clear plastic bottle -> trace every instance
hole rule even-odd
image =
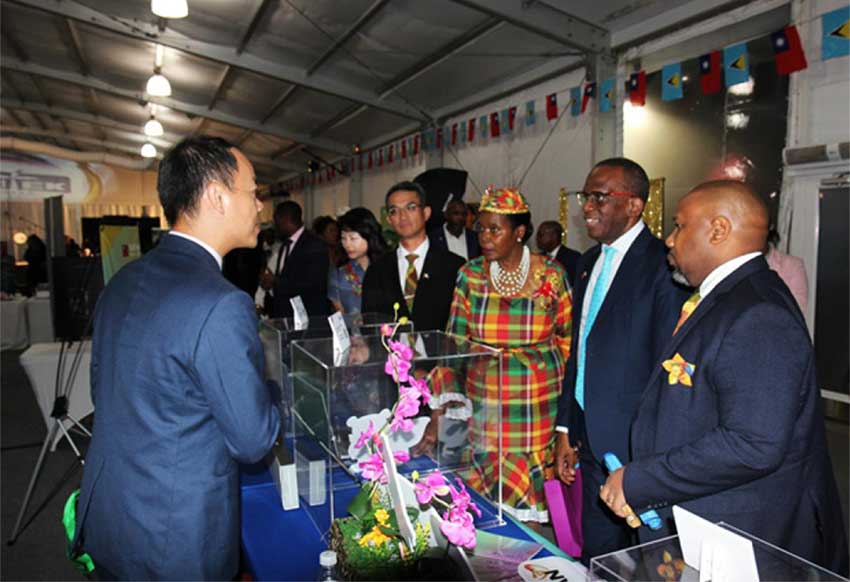
[[[322,551],[319,557],[320,570],[320,574],[318,578],[318,582],[336,582],[339,580],[336,569],[337,561],[337,555],[335,551],[331,550]]]

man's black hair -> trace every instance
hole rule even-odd
[[[402,181],[392,186],[388,191],[385,197],[385,205],[388,205],[390,196],[396,192],[401,191],[411,191],[417,194],[419,200],[419,204],[423,206],[427,206],[427,197],[424,188],[418,183],[411,181]]]
[[[168,223],[173,226],[180,216],[193,214],[197,209],[198,203],[207,185],[213,181],[219,181],[229,188],[232,187],[232,181],[238,167],[237,160],[232,150],[234,146],[225,140],[220,138],[202,135],[184,139],[168,151],[159,165],[157,184],[160,202],[163,208]]]
[[[552,220],[548,220],[541,223],[538,227],[538,231],[541,231],[547,228],[553,229],[559,239],[563,236],[563,228],[561,224],[557,221]]]
[[[600,167],[612,167],[621,168],[624,172],[624,185],[630,193],[637,195],[640,199],[646,202],[648,198],[649,190],[649,179],[644,169],[638,164],[630,159],[618,157],[603,160],[594,165],[594,169]]]

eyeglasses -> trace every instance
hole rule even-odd
[[[575,193],[577,197],[579,204],[583,206],[590,202],[597,206],[604,206],[611,197],[626,198],[632,198],[637,197],[637,195],[629,192],[616,191],[604,192],[596,191],[588,192],[580,191]]]
[[[387,210],[388,216],[393,217],[397,216],[401,212],[412,213],[419,209],[424,205],[411,202],[401,207],[397,206],[390,206]]]
[[[478,233],[482,233],[486,232],[492,237],[499,237],[505,231],[500,226],[494,225],[487,227],[481,225],[480,223],[476,222],[473,227],[473,230]]]

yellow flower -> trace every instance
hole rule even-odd
[[[379,524],[386,527],[389,517],[389,513],[384,509],[382,508],[375,511],[375,517]]]
[[[404,316],[403,315],[400,319],[399,317],[398,323],[401,325],[407,324],[409,320],[408,317]]]
[[[371,531],[361,537],[358,543],[361,546],[374,545],[375,547],[379,547],[392,539],[392,538],[384,534],[376,524]]]
[[[411,474],[412,481],[415,482],[419,479],[420,475],[418,471],[416,470],[414,470]]]

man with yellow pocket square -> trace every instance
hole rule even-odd
[[[665,523],[659,532],[640,527],[641,542],[673,533],[672,507],[675,503],[713,522],[725,522],[842,575],[848,574],[848,553],[840,503],[826,443],[822,406],[816,379],[814,354],[805,321],[790,291],[774,271],[770,270],[762,254],[768,230],[768,213],[763,201],[750,187],[740,182],[720,181],[699,185],[678,204],[673,231],[666,241],[675,276],[698,290],[684,305],[679,323],[646,387],[631,426],[632,461],[610,475],[599,495],[618,516],[626,518],[625,504],[639,514],[654,508]]]

